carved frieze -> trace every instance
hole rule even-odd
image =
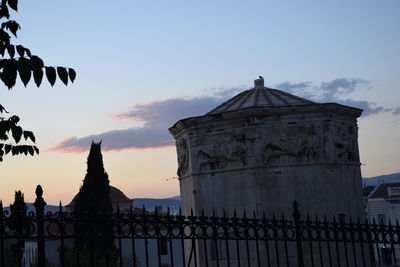
[[[301,137],[292,138],[284,137],[277,139],[272,139],[264,141],[260,155],[261,163],[265,165],[281,163],[290,163],[307,162],[311,162],[319,159],[320,155],[319,148],[320,147],[319,140],[318,136],[299,136]],[[284,160],[287,162],[282,162]]]
[[[178,165],[177,175],[180,177],[184,176],[188,172],[189,164],[189,151],[187,141],[186,139],[182,139],[177,145]]]
[[[202,146],[198,148],[196,154],[197,161],[196,171],[223,169],[227,167],[238,166],[247,166],[247,159],[248,149],[246,145],[246,140],[243,135],[239,136],[229,133],[224,136],[229,136],[223,140],[218,140],[212,144]]]

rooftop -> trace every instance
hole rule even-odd
[[[377,198],[390,200],[391,199],[400,199],[400,182],[396,182],[398,183],[385,183],[379,184],[375,190],[371,192],[368,198],[371,199],[377,199]]]
[[[264,86],[264,80],[261,76],[260,79],[256,79],[254,82],[254,87],[248,90],[242,92],[212,110],[205,115],[215,114],[232,111],[250,108],[261,107],[273,107],[292,106],[305,105],[316,104],[315,102],[296,96],[280,90],[268,88]]]

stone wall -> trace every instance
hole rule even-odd
[[[273,211],[282,212],[289,216],[293,200],[299,200],[301,211],[328,216],[342,214],[364,217],[362,198],[359,155],[358,151],[356,114],[351,114],[351,108],[329,103],[323,107],[314,105],[292,109],[250,110],[210,116],[192,118],[178,122],[171,130],[176,140],[179,166],[178,171],[180,181],[183,211],[187,213],[192,209],[198,214],[202,209],[209,213],[214,210],[221,215],[224,208],[227,214],[232,214],[235,208],[239,214],[246,210],[260,215],[264,212],[270,215]]]

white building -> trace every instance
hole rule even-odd
[[[396,224],[396,222],[400,217],[400,183],[398,182],[396,183],[384,183],[377,185],[375,189],[370,193],[366,200],[367,206],[367,215],[371,223],[375,220],[376,223],[388,224],[390,219],[391,224]]]

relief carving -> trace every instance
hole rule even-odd
[[[354,139],[355,138],[350,139],[346,138],[335,138],[333,141],[333,151],[334,161],[341,162],[354,162],[358,160],[357,156],[356,147],[356,143]]]
[[[242,166],[247,166],[247,148],[245,144],[245,138],[231,135],[231,138],[223,142],[221,141],[216,143],[212,145],[206,145],[201,147],[197,152],[196,157],[197,155],[198,169],[200,171],[207,167],[211,170],[222,169],[230,165],[238,164]]]
[[[299,162],[307,162],[318,159],[320,155],[319,150],[319,146],[318,137],[314,136],[307,136],[309,137],[302,136],[304,137],[292,138],[282,138],[278,140],[274,141],[270,141],[266,142],[261,153],[261,160],[264,165],[268,165],[272,163],[279,163],[285,155],[290,161]]]
[[[177,176],[178,175],[180,177],[184,176],[187,173],[189,165],[189,151],[187,141],[184,139],[177,144],[178,164]]]

